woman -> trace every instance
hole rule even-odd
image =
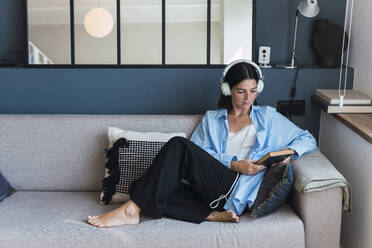
[[[263,90],[262,74],[258,66],[249,60],[238,60],[225,67],[221,89],[221,95],[218,103],[219,111],[207,111],[202,120],[192,134],[190,141],[184,138],[178,137],[173,138],[164,145],[155,158],[151,166],[142,178],[133,185],[131,191],[131,199],[120,207],[104,214],[92,217],[88,216],[88,222],[97,227],[110,227],[119,225],[139,223],[139,215],[141,211],[155,218],[166,216],[177,219],[198,223],[205,221],[224,221],[239,222],[239,217],[245,209],[251,207],[257,195],[266,167],[254,163],[268,152],[290,148],[296,152],[295,156],[284,160],[277,164],[286,164],[306,153],[316,149],[316,143],[314,137],[307,131],[301,129],[270,107],[263,107],[254,105],[257,95]]]

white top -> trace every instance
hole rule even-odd
[[[227,146],[226,149],[225,153],[237,156],[238,160],[247,159],[250,151],[256,141],[256,131],[255,127],[251,124],[238,131],[234,133],[232,132],[228,132]]]

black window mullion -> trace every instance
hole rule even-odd
[[[28,1],[26,0],[24,0],[25,9],[24,12],[26,18],[25,19],[25,25],[26,29],[25,36],[26,37],[24,46],[26,53],[25,59],[23,64],[27,66],[30,65],[30,59],[29,42],[29,27],[28,22],[29,24],[28,17],[29,19],[28,10]]]
[[[117,0],[116,6],[117,10],[117,64],[120,65],[121,63],[121,19],[120,0]]]
[[[208,0],[207,3],[207,65],[210,65],[210,53],[211,35],[211,0]]]
[[[162,65],[165,65],[165,38],[166,18],[165,14],[166,8],[165,9],[166,1],[164,0],[162,0]]]
[[[252,61],[257,61],[258,63],[258,58],[256,58],[256,24],[256,0],[252,0],[252,30],[251,28],[252,36],[251,50],[252,52]]]
[[[70,0],[70,33],[71,51],[71,64],[74,65],[75,65],[75,37],[74,22],[74,0]]]

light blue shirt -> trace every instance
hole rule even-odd
[[[250,113],[250,118],[256,130],[256,142],[249,153],[247,158],[257,160],[269,152],[280,150],[284,148],[289,148],[295,150],[298,155],[292,157],[292,159],[297,159],[305,153],[313,152],[317,147],[315,139],[307,130],[303,130],[290,121],[270,106],[258,106],[252,105],[252,110]],[[229,127],[228,128],[227,109],[221,109],[213,111],[207,111],[202,120],[196,128],[191,137],[190,140],[202,148],[230,169],[231,167],[231,161],[236,161],[237,157],[232,154],[225,154]],[[231,209],[238,215],[242,214],[247,205],[251,207],[255,200],[264,175],[264,170],[255,175],[246,175],[242,174],[235,185],[232,192],[223,209]]]

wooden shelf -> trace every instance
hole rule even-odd
[[[352,113],[372,113],[372,104],[364,105],[344,105],[342,109],[339,108],[339,105],[331,105],[324,101],[323,99],[316,95],[312,95],[311,100],[312,103],[318,106],[325,112],[328,114]]]
[[[372,114],[337,114],[335,117],[338,119],[357,133],[370,143],[372,143]]]

